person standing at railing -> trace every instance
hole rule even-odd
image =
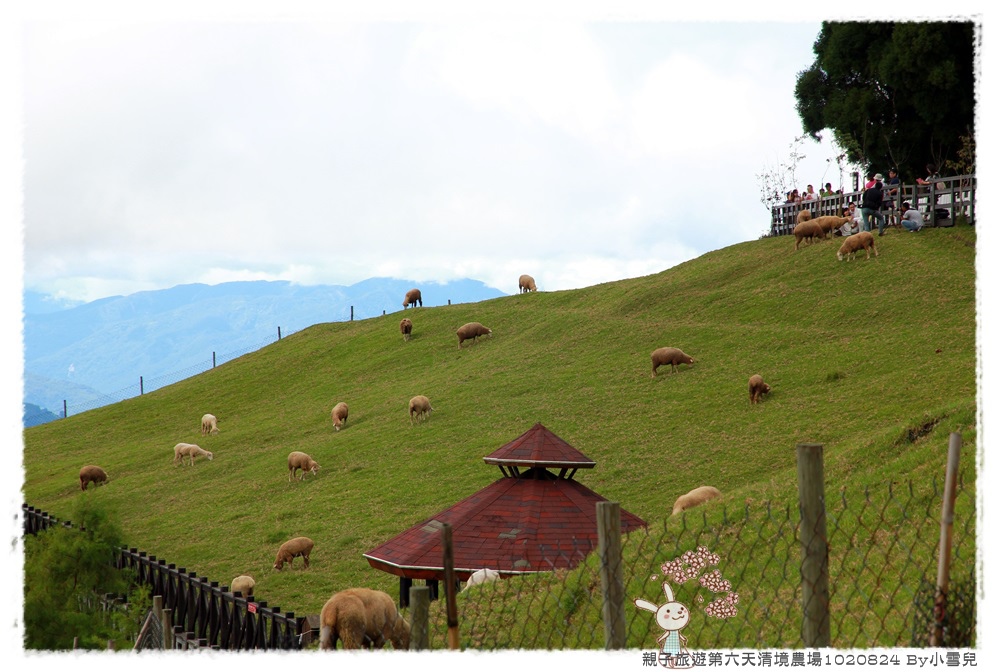
[[[881,180],[882,175],[876,173],[874,183],[870,188],[866,188],[862,196],[861,206],[862,212],[863,230],[868,231],[872,231],[872,220],[876,219],[878,223],[879,236],[884,235],[885,219],[881,212],[883,197],[883,190]]]
[[[895,223],[895,205],[898,198],[900,184],[900,180],[897,172],[895,168],[890,168],[888,172],[889,177],[884,184],[884,208],[888,211],[886,215],[890,226]]]
[[[832,189],[831,183],[826,183],[819,193],[820,197],[823,198],[830,197],[835,195],[835,193]]]

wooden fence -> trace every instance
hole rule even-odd
[[[902,203],[907,202],[921,212],[928,226],[952,226],[959,216],[963,214],[969,224],[975,224],[976,178],[973,174],[955,177],[943,178],[929,185],[901,184],[895,196],[885,198],[883,206],[884,213],[890,206],[893,211],[898,212]],[[841,216],[845,208],[853,201],[860,207],[862,191],[855,191],[796,204],[782,204],[771,208],[770,236],[791,234],[799,212],[804,209],[809,209],[814,217],[829,215]]]
[[[266,601],[255,601],[252,597],[230,592],[228,585],[220,585],[174,564],[133,548],[122,547],[116,558],[116,566],[122,570],[131,570],[139,584],[150,586],[152,596],[162,596],[162,609],[168,615],[165,640],[168,648],[205,648],[226,650],[273,649],[280,650],[299,649],[312,638],[312,630],[306,618],[296,618],[293,612],[282,612],[279,606],[269,607]],[[24,534],[34,534],[57,525],[72,529],[71,521],[61,521],[47,513],[25,504],[21,507],[24,515]]]

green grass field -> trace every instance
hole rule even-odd
[[[539,422],[598,463],[575,477],[588,487],[661,528],[677,496],[706,483],[720,488],[723,498],[704,507],[708,513],[762,501],[784,506],[797,502],[794,445],[804,441],[824,444],[827,493],[943,477],[948,432],[959,431],[965,443],[963,471],[974,488],[977,405],[975,259],[975,229],[959,226],[910,234],[894,231],[879,241],[880,257],[838,263],[835,240],[794,249],[792,237],[770,238],[729,246],[655,275],[574,290],[511,296],[479,303],[406,310],[414,325],[412,341],[405,343],[398,332],[399,313],[357,322],[318,324],[200,375],[143,396],[26,430],[24,502],[66,519],[77,496],[100,499],[121,525],[130,544],[223,584],[242,573],[256,577],[258,597],[300,615],[318,612],[333,591],[362,585],[397,594],[397,577],[370,568],[361,554],[501,477],[482,458]],[[316,541],[309,571],[271,569],[279,543],[302,534]],[[679,346],[697,362],[650,378],[650,352],[659,346]],[[306,451],[323,466],[317,477],[289,483],[285,459],[292,450]],[[173,445],[184,440],[214,452],[215,460],[174,467]],[[106,486],[81,494],[77,474],[84,464],[100,464],[112,477]],[[454,330],[471,320],[493,328],[493,337],[459,349]],[[435,410],[428,421],[411,427],[406,402],[417,393],[429,396]],[[773,391],[757,407],[748,404],[747,378],[761,372]],[[349,403],[350,417],[344,430],[334,432],[329,411],[338,400]],[[200,436],[200,417],[208,411],[219,417],[219,435]]]

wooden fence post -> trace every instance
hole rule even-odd
[[[802,443],[796,445],[800,515],[800,537],[802,545],[801,577],[803,618],[802,627],[803,646],[810,648],[830,647],[829,592],[829,553],[826,529],[823,460],[823,445]]]
[[[604,625],[606,650],[625,649],[625,621],[623,573],[622,569],[620,511],[619,503],[606,501],[596,503],[598,530],[598,538],[602,592],[602,614]]]
[[[952,432],[949,439],[944,496],[942,508],[937,578],[934,605],[934,624],[929,645],[933,647],[943,646],[943,629],[947,606],[947,597],[949,582],[956,485],[962,441],[960,433]]]
[[[163,647],[165,650],[169,650],[173,649],[174,645],[172,618],[172,610],[168,608],[162,609],[161,622],[161,626],[163,634]]]
[[[410,650],[429,650],[429,612],[430,592],[428,586],[411,586],[409,590],[410,618]]]
[[[448,634],[448,647],[452,650],[459,650],[459,635],[456,594],[454,575],[454,554],[452,540],[452,528],[450,524],[444,522],[442,530],[442,536],[444,563],[443,562]]]

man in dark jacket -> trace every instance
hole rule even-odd
[[[882,205],[883,197],[883,187],[880,179],[882,175],[876,175],[875,184],[863,192],[861,203],[863,227],[865,231],[872,231],[871,221],[873,217],[878,220],[879,237],[883,235],[885,226],[885,219],[880,210]]]

